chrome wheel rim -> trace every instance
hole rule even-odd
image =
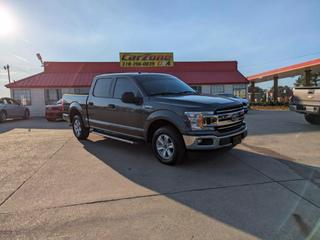
[[[0,115],[1,113],[0,118],[0,120],[3,121],[7,120],[6,119],[6,116],[4,112],[1,112]]]
[[[171,138],[171,137],[166,134],[160,134],[157,139],[156,142],[156,148],[158,155],[165,160],[169,160],[173,157],[175,149],[173,142]]]
[[[74,130],[75,133],[78,138],[81,134],[81,124],[79,120],[77,118],[74,122],[73,126]]]

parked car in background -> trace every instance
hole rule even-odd
[[[226,97],[233,100],[240,102],[243,106],[245,113],[247,113],[248,112],[249,102],[247,99],[238,97],[232,94],[228,94],[225,93],[221,94],[217,94],[216,96],[222,97]]]
[[[16,101],[10,98],[0,98],[0,122],[2,122],[7,121],[5,120],[9,118],[12,119],[17,119],[21,118],[24,119],[28,119],[30,115],[30,112],[28,108],[22,105]]]
[[[290,100],[289,107],[291,111],[293,111],[304,114],[305,118],[306,121],[312,124],[316,124],[319,125],[320,123],[320,87],[299,87],[293,89],[293,95]]]
[[[240,102],[225,98],[199,95],[187,84],[175,77],[167,74],[145,73],[128,73],[126,74],[107,74],[96,76],[92,83],[89,95],[63,95],[64,109],[63,118],[72,124],[74,135],[80,140],[85,140],[92,133],[128,143],[150,142],[154,153],[161,163],[173,165],[182,161],[186,150],[211,150],[224,147],[231,148],[240,143],[247,134],[247,128],[245,123],[243,106]]]
[[[62,114],[64,109],[63,108],[63,101],[61,98],[56,104],[52,105],[47,105],[46,108],[46,113],[45,111],[46,119],[49,121],[55,121],[62,120]]]

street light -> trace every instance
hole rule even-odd
[[[44,61],[43,63],[42,57],[40,53],[37,53],[36,55],[38,59],[41,63],[42,67],[44,66]]]
[[[9,83],[11,83],[10,74],[10,66],[8,64],[5,66],[3,66],[4,70],[6,70],[7,71]]]

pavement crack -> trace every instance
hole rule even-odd
[[[67,143],[68,142],[73,138],[71,137],[65,141],[52,155],[48,157],[46,161],[43,162],[38,169],[37,169],[27,178],[12,192],[0,203],[0,207],[8,201],[18,190],[34,176],[45,166],[47,162],[57,154]]]
[[[206,191],[222,189],[226,189],[239,187],[243,187],[261,185],[273,183],[292,181],[301,181],[305,179],[291,179],[293,180],[277,181],[267,181],[252,183],[242,184],[238,184],[223,186],[200,188],[187,189],[179,191],[174,191],[168,192],[158,193],[143,195],[129,197],[110,199],[91,201],[76,203],[49,207],[37,208],[24,211],[16,212],[4,212],[0,213],[0,215],[11,214],[15,214],[24,212],[28,212],[46,210],[65,208],[70,207],[74,207],[86,205],[90,205],[104,203],[115,202],[119,201],[132,200],[145,198],[161,196],[169,196],[178,194],[195,192]]]

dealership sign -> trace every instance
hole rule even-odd
[[[173,53],[120,53],[120,66],[123,67],[173,67]]]

